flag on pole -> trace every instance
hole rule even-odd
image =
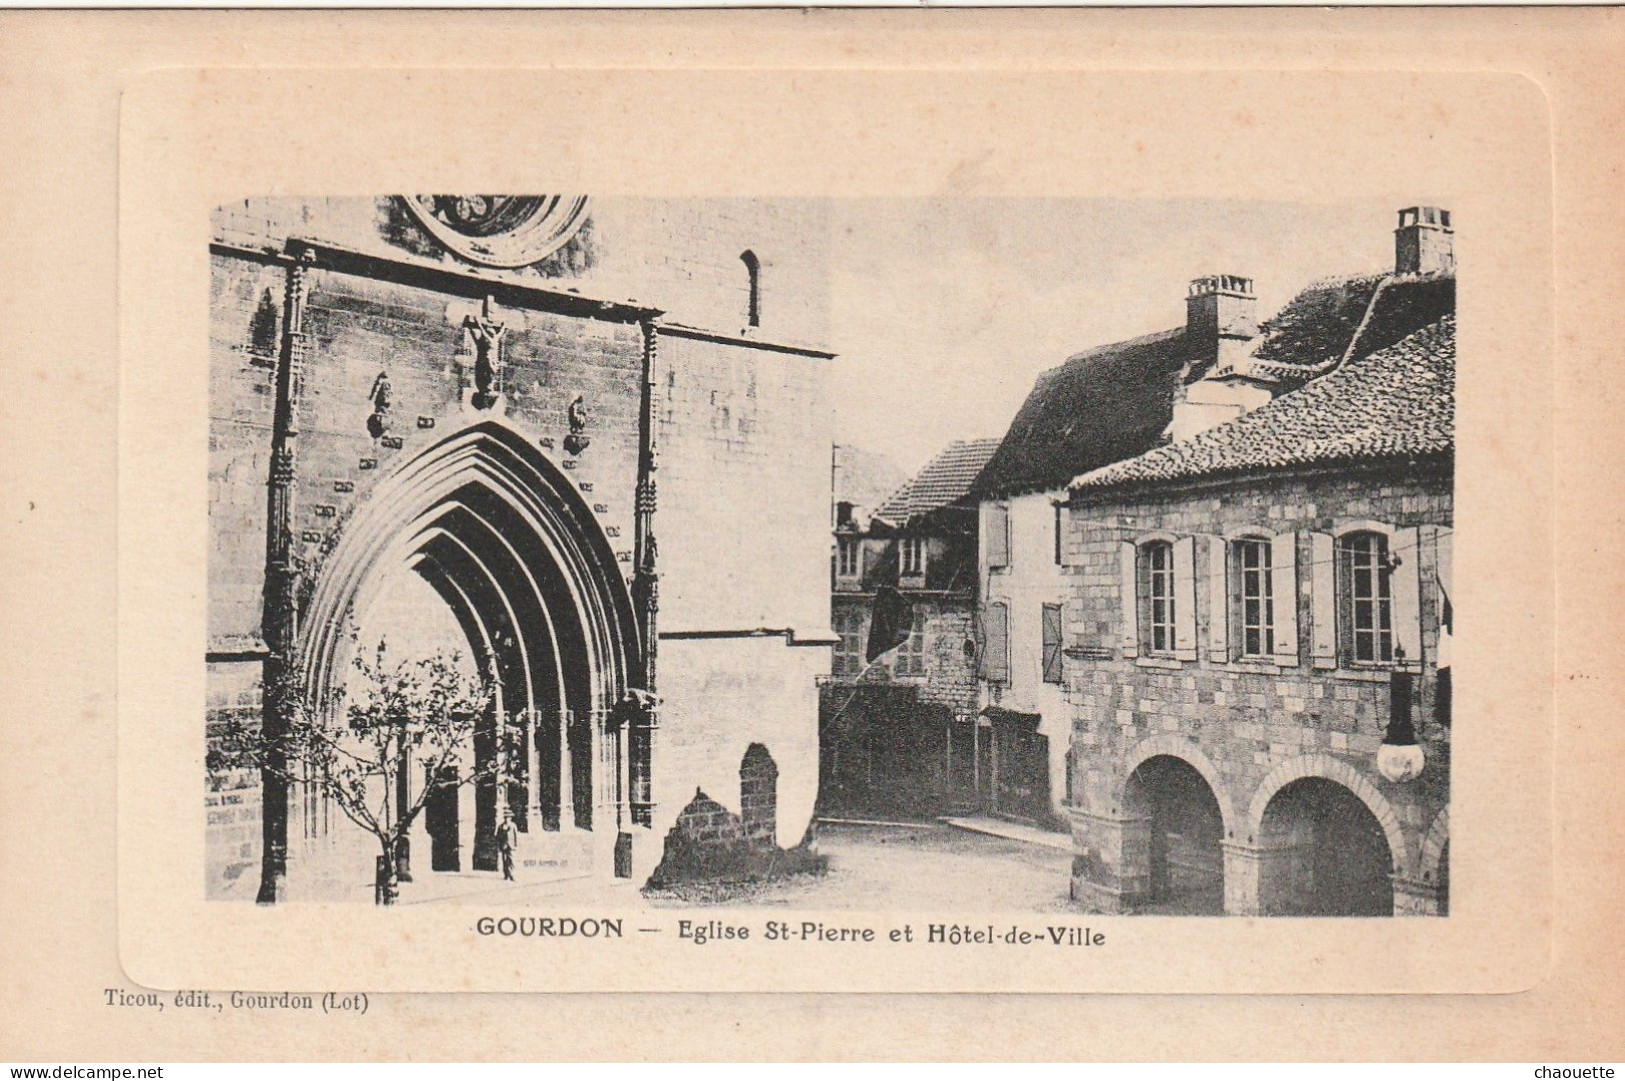
[[[912,605],[893,586],[881,585],[876,592],[865,655],[866,663],[871,664],[880,656],[897,648],[907,641],[912,627]]]

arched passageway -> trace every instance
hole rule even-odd
[[[1220,915],[1223,910],[1223,820],[1219,802],[1204,776],[1188,762],[1170,755],[1156,755],[1142,762],[1128,778],[1124,791],[1125,811],[1143,821],[1145,828],[1138,833],[1140,853],[1128,853],[1125,862],[1145,868],[1146,889],[1138,910],[1156,913],[1191,915]]]
[[[1267,854],[1260,868],[1260,908],[1265,915],[1308,916],[1392,916],[1395,907],[1392,882],[1393,856],[1381,822],[1359,797],[1339,783],[1320,777],[1303,777],[1278,789],[1265,808],[1260,839]]]

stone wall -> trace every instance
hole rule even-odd
[[[917,688],[919,701],[947,705],[957,716],[969,716],[977,709],[977,680],[974,660],[966,653],[966,642],[975,640],[974,602],[972,598],[929,598],[904,594],[911,599],[915,617],[924,620],[923,675],[900,674],[898,656],[895,651],[863,676],[863,682],[890,682]],[[862,652],[866,647],[872,613],[872,596],[836,594],[832,597],[833,608],[856,616],[860,630],[858,641],[860,669],[863,665]],[[835,678],[836,682],[850,682],[852,677],[848,674]]]
[[[262,847],[261,805],[259,776],[251,770],[211,768],[205,798],[207,830],[205,896],[211,899],[253,899],[257,891]],[[208,733],[212,744],[225,724],[249,731],[257,730],[262,709],[261,666],[257,661],[209,663],[207,667],[206,700]]]
[[[617,300],[632,299],[662,309],[672,321],[738,334],[748,323],[748,274],[741,256],[749,250],[760,260],[760,333],[764,338],[819,345],[829,341],[828,201],[788,199],[668,199],[604,197],[592,201],[585,229],[561,253],[537,266],[490,273],[497,277],[579,289],[585,295]],[[427,236],[391,195],[373,198],[247,199],[220,207],[214,217],[215,235],[238,243],[280,245],[288,238],[314,238],[361,252],[385,254],[461,270],[462,264]]]
[[[737,817],[745,803],[739,768],[752,744],[760,744],[778,767],[774,831],[780,844],[789,848],[802,840],[812,819],[818,781],[817,677],[829,669],[829,646],[794,645],[781,635],[709,638],[670,638],[661,640],[661,728],[655,733],[653,838],[664,838],[675,825],[683,808],[698,789]],[[660,858],[655,846],[643,845],[635,854],[634,878],[649,874],[654,861],[644,862],[646,852]]]
[[[660,439],[658,534],[661,576],[661,629],[663,633],[733,632],[794,629],[798,638],[829,638],[829,563],[828,502],[833,421],[826,394],[829,361],[816,357],[673,335],[662,335],[657,393]]]
[[[771,845],[776,843],[777,790],[778,768],[771,756],[761,744],[752,744],[747,750],[740,766],[741,806],[741,829],[744,836],[754,842]]]
[[[1389,837],[1398,912],[1433,911],[1418,895],[1441,876],[1438,840],[1428,849],[1423,840],[1443,822],[1449,798],[1450,729],[1432,720],[1441,597],[1435,578],[1448,548],[1452,517],[1451,478],[1444,472],[1327,476],[1230,485],[1072,507],[1066,543],[1068,574],[1066,679],[1073,710],[1074,830],[1078,859],[1073,892],[1112,908],[1134,892],[1133,833],[1141,827],[1125,799],[1124,786],[1135,767],[1156,754],[1181,758],[1201,772],[1221,806],[1224,828],[1227,911],[1257,912],[1262,815],[1273,792],[1298,777],[1321,776],[1353,791],[1375,815]],[[1316,589],[1331,589],[1329,569],[1317,573],[1311,533],[1335,531],[1355,521],[1418,531],[1418,548],[1403,552],[1394,575],[1411,574],[1417,588],[1420,653],[1418,731],[1428,762],[1420,778],[1396,785],[1378,775],[1374,762],[1389,717],[1389,669],[1331,662],[1322,656],[1326,631],[1314,627]],[[1297,652],[1261,662],[1242,662],[1212,648],[1215,608],[1225,591],[1207,589],[1207,545],[1246,531],[1295,535]],[[1146,655],[1126,642],[1123,563],[1136,539],[1158,533],[1199,539],[1194,560],[1201,577],[1194,590],[1196,654],[1188,660]]]

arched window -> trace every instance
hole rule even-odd
[[[1388,664],[1393,662],[1393,621],[1388,538],[1381,533],[1365,531],[1347,534],[1338,540],[1336,563],[1340,654],[1353,664]]]
[[[759,327],[761,323],[761,266],[760,261],[753,251],[746,250],[740,256],[747,273],[748,290],[747,311],[747,327]]]

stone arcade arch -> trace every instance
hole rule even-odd
[[[1233,837],[1235,816],[1228,790],[1217,767],[1194,741],[1176,735],[1165,734],[1150,737],[1138,743],[1124,761],[1124,768],[1121,776],[1125,786],[1128,779],[1142,764],[1152,757],[1165,755],[1182,760],[1198,772],[1206,782],[1218,804],[1226,838]]]
[[[1257,846],[1261,857],[1258,873],[1258,908],[1264,915],[1314,915],[1353,916],[1393,915],[1394,908],[1393,878],[1411,867],[1410,853],[1394,809],[1375,787],[1348,764],[1326,755],[1310,755],[1283,762],[1267,776],[1252,800],[1247,821],[1247,844]]]
[[[1422,890],[1433,901],[1431,913],[1443,916],[1449,914],[1449,811],[1447,807],[1437,815],[1423,839],[1418,859],[1418,868]]]
[[[1185,915],[1217,915],[1223,913],[1223,842],[1229,817],[1228,801],[1211,761],[1187,741],[1172,741],[1172,746],[1148,739],[1136,752],[1125,775],[1120,805],[1125,819],[1139,827],[1125,833],[1124,867],[1143,872],[1143,887],[1137,890],[1140,908]]]
[[[497,673],[501,686],[496,710],[476,735],[474,752],[480,758],[498,753],[497,718],[517,726],[521,781],[502,793],[494,783],[480,785],[474,795],[474,867],[495,869],[494,829],[503,805],[512,806],[522,830],[593,829],[595,805],[624,798],[624,754],[603,754],[616,776],[600,776],[600,740],[619,737],[604,722],[610,710],[642,681],[640,638],[631,599],[608,539],[566,475],[519,434],[497,421],[487,421],[447,436],[383,478],[345,525],[338,542],[322,565],[301,619],[298,653],[305,692],[313,702],[331,702],[349,667],[351,621],[365,614],[390,576],[404,570],[421,576],[450,609],[478,666]]]

